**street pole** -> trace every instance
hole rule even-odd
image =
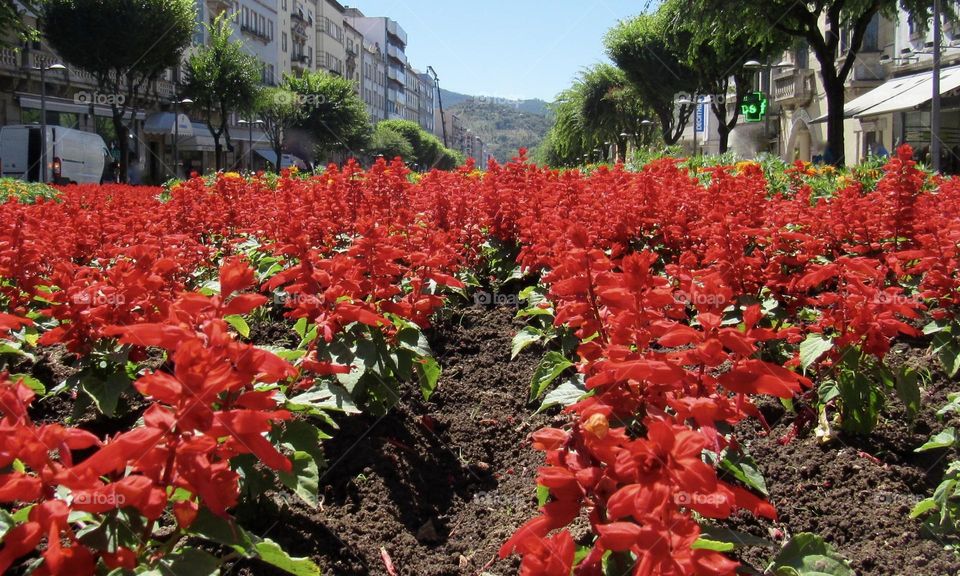
[[[251,121],[248,126],[248,156],[247,171],[252,173],[252,157],[253,159],[252,151],[253,133],[252,135],[253,127],[253,122]],[[280,160],[278,157],[278,164]]]
[[[41,162],[41,182],[46,183],[48,178],[47,157],[47,124],[46,103],[45,76],[46,66],[41,63],[40,68],[41,94],[41,154],[40,158]]]
[[[442,94],[438,76],[432,66],[428,66],[428,73],[432,75],[434,79],[438,97],[438,101],[441,119],[441,124],[444,147],[448,147],[447,134],[445,119],[445,116],[442,99]]]
[[[174,135],[173,150],[175,174],[174,177],[179,180],[181,176],[178,145],[179,141],[179,99],[175,95],[174,106]]]
[[[932,168],[934,172],[939,172],[941,168],[941,143],[940,138],[941,116],[940,79],[941,59],[941,0],[934,0],[933,13],[933,59],[931,117],[931,144]]]

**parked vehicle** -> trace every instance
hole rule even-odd
[[[99,183],[103,181],[106,168],[110,168],[112,160],[101,136],[97,134],[58,126],[46,126],[47,166],[46,182],[58,184],[79,183]],[[10,177],[32,182],[43,181],[41,165],[42,129],[40,125],[13,125],[0,128],[0,176]]]

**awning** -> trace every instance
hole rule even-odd
[[[45,100],[45,104],[48,111],[82,114],[88,114],[91,110],[91,104],[85,103],[80,103],[76,100],[68,100],[55,97],[47,96]],[[41,109],[40,97],[32,94],[18,93],[16,95],[21,108],[32,109]],[[103,117],[112,117],[112,111],[110,107],[101,105],[94,104],[92,107],[95,115]],[[147,114],[139,110],[135,112],[134,118],[138,120],[143,120]],[[129,110],[124,114],[125,118],[129,118]]]
[[[290,154],[282,154],[281,169],[295,166],[301,169],[306,169],[307,167],[306,163],[298,157]],[[255,149],[254,151],[260,156],[275,166],[277,165],[275,152],[271,150]]]
[[[143,128],[143,133],[151,135],[171,135],[175,134],[175,128],[181,137],[189,137],[194,135],[194,126],[187,115],[181,113],[176,115],[176,126],[175,123],[175,114],[168,112],[159,112],[151,114],[147,117]]]
[[[891,79],[878,87],[845,104],[844,118],[860,118],[880,115],[898,111],[918,108],[932,99],[933,73],[929,70],[915,74]],[[960,87],[960,65],[940,70],[940,94],[946,95]],[[826,114],[813,120],[814,123],[826,121]]]
[[[178,144],[179,150],[184,151],[215,151],[215,145],[214,140],[206,124],[202,123],[192,122],[192,136],[185,138],[181,137]],[[225,146],[225,136],[221,136],[221,144]]]

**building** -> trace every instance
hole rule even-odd
[[[406,33],[396,21],[386,17],[367,17],[357,8],[347,8],[345,12],[345,21],[362,34],[365,42],[379,46],[383,54],[385,63],[386,79],[384,90],[386,119],[404,119],[407,114],[406,94],[407,84],[406,74],[407,60],[405,52],[408,38]]]
[[[316,69],[342,76],[346,76],[347,45],[347,35],[344,24],[345,7],[335,0],[318,0],[318,17],[316,25],[316,40],[317,56]]]
[[[434,80],[431,76],[425,73],[414,70],[413,72],[419,80],[418,87],[420,94],[418,112],[419,117],[418,122],[423,129],[430,133],[435,133],[435,110],[437,106],[437,92]]]
[[[366,105],[371,122],[375,124],[386,119],[386,61],[379,45],[362,43],[361,52],[361,80],[360,85],[361,97]]]

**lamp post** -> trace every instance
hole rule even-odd
[[[40,96],[41,110],[41,154],[40,158],[41,164],[41,181],[46,183],[48,176],[47,151],[47,130],[46,97],[46,89],[45,72],[49,70],[68,70],[63,64],[57,63],[49,65],[39,65],[32,68],[40,71],[41,92]]]
[[[179,106],[193,104],[192,100],[188,98],[182,99],[175,97],[173,102],[174,108],[174,129],[173,152],[175,168],[175,178],[180,179],[181,175],[179,154],[179,150],[178,146],[179,142]]]
[[[446,126],[445,117],[439,80],[436,72],[432,66],[428,66],[427,71],[434,79],[438,97],[438,101],[441,119],[441,124],[444,147],[448,147]]]
[[[931,144],[932,168],[935,172],[939,172],[941,168],[941,144],[940,137],[941,115],[940,80],[941,58],[941,0],[934,0],[933,9],[933,59],[931,117]]]
[[[252,133],[254,125],[261,125],[265,123],[260,119],[249,121],[241,118],[238,122],[239,125],[248,125],[248,161],[247,170],[251,172],[252,162],[252,142],[253,138]],[[281,164],[281,157],[276,158],[277,165],[276,169],[279,173]]]

